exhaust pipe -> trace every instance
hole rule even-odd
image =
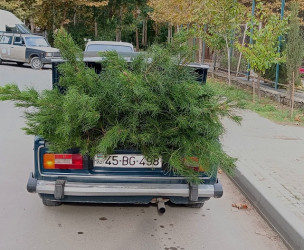
[[[164,214],[166,212],[166,208],[165,203],[169,201],[169,199],[163,198],[153,198],[151,201],[151,203],[157,204],[157,207],[159,214]]]
[[[165,203],[163,200],[159,200],[157,204],[159,213],[164,214],[166,210]]]

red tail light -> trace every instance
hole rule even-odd
[[[43,159],[43,164],[45,169],[83,169],[83,159],[81,155],[79,154],[44,154]]]
[[[188,159],[184,159],[184,162],[186,166],[191,167],[194,171],[201,172],[205,172],[205,170],[203,166],[199,166],[199,159],[196,157],[191,157],[187,160]]]

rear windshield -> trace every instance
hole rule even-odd
[[[40,37],[25,37],[27,46],[32,47],[49,47],[49,45],[45,39],[46,38]]]
[[[86,50],[87,51],[102,51],[100,52],[109,51],[126,52],[133,52],[133,51],[132,47],[119,45],[114,45],[96,44],[91,44],[90,46],[89,44]]]

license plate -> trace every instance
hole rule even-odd
[[[161,158],[152,161],[145,159],[143,155],[135,154],[118,154],[108,155],[106,156],[101,154],[97,154],[94,159],[94,166],[97,167],[113,167],[134,168],[161,168],[162,164],[162,162]]]

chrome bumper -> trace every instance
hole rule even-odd
[[[190,197],[193,187],[187,184],[161,184],[139,183],[90,183],[70,182],[66,181],[62,188],[62,196],[137,196],[174,197]],[[54,194],[56,197],[57,189],[56,191],[57,182],[53,181],[37,180],[31,175],[28,182],[27,190],[30,192],[35,192],[41,194]],[[222,185],[219,181],[213,185],[203,184],[195,186],[197,198],[204,197],[211,197],[220,198],[223,193]]]
[[[52,62],[52,60],[57,59],[63,59],[60,57],[45,57],[41,58],[42,63],[45,64],[51,64]]]

